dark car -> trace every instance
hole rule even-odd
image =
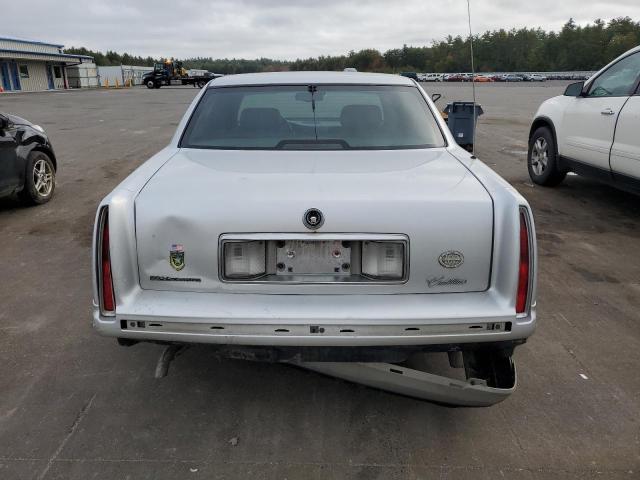
[[[22,118],[12,115],[0,113],[0,198],[17,193],[21,200],[28,204],[43,204],[50,200],[54,193],[57,162],[52,146],[43,128]]]
[[[405,77],[410,78],[416,81],[418,81],[418,77],[416,72],[401,72],[400,75]]]
[[[519,75],[513,74],[507,74],[503,76],[503,81],[510,82],[521,82],[523,81],[523,77]]]

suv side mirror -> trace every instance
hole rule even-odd
[[[577,82],[569,84],[566,88],[563,96],[577,97],[582,95],[582,93],[584,86],[584,81],[579,81],[581,82]]]

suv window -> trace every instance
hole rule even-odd
[[[220,87],[207,90],[195,110],[184,133],[180,146],[185,148],[323,150],[350,149],[413,149],[445,146],[445,142],[433,114],[417,88],[412,86],[328,85],[309,86],[292,86]]]
[[[640,52],[628,56],[613,65],[594,80],[589,89],[588,97],[605,97],[626,96],[631,95],[633,89],[640,75]]]

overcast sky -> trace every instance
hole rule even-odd
[[[26,3],[6,0],[0,9],[0,35],[85,47],[102,51],[109,49],[133,54],[172,57],[256,58],[262,56],[279,59],[291,59],[330,54],[344,54],[351,50],[372,47],[382,51],[405,44],[416,46],[427,45],[448,35],[467,35],[466,0],[191,0],[85,0],[30,0]],[[612,0],[608,1],[576,0],[471,0],[472,25],[475,32],[501,28],[538,27],[557,30],[572,16],[581,25],[599,18],[607,20],[621,16],[629,16],[640,21],[640,0]]]

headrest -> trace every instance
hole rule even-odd
[[[348,129],[357,130],[361,131],[379,127],[382,125],[382,111],[377,105],[346,105],[341,112],[341,117],[340,117],[342,126]]]
[[[283,127],[284,119],[277,108],[246,108],[241,113],[239,121],[239,127],[243,129],[247,129],[263,131],[277,131]]]

